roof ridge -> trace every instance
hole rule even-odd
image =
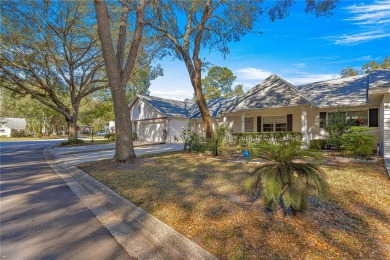
[[[298,87],[304,86],[308,85],[321,83],[334,81],[339,80],[345,80],[353,78],[357,78],[367,76],[370,74],[368,73],[363,73],[365,74],[356,75],[349,77],[341,78],[343,77],[333,79],[318,81],[313,82],[309,83],[302,84],[295,86]]]

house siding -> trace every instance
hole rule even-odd
[[[182,136],[183,128],[185,128],[188,126],[189,120],[190,119],[178,119],[174,118],[176,119],[171,119],[169,122],[169,142],[174,142],[174,137],[176,136],[178,140],[182,141]]]
[[[380,115],[382,118],[381,122],[383,125],[381,136],[382,138],[383,156],[389,158],[390,156],[390,94],[384,94],[383,100],[382,100],[380,108],[381,112]]]
[[[134,104],[131,109],[131,118],[133,121],[137,120],[141,120],[157,118],[161,118],[164,116],[163,115],[159,113],[152,107],[146,103],[139,99],[134,103]]]

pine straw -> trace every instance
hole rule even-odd
[[[218,161],[187,153],[148,158],[138,158],[135,164],[127,167],[102,161],[81,165],[82,169],[132,202],[139,206],[221,259],[390,259],[390,182],[382,164],[357,165],[321,166],[330,185],[330,201],[320,202],[312,195],[308,210],[304,213],[300,213],[295,217],[284,217],[278,214],[272,217],[264,213],[261,200],[251,204],[248,196],[243,187],[243,181],[253,171],[256,165]]]

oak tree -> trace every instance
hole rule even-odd
[[[69,132],[69,138],[77,138],[77,125],[80,103],[82,99],[96,91],[107,87],[107,80],[103,70],[104,64],[101,55],[101,51],[93,24],[93,13],[89,5],[80,1],[28,1],[1,1],[2,17],[2,27],[0,51],[0,73],[1,81],[9,83],[0,85],[22,95],[30,95],[41,103],[62,114],[68,124]]]
[[[246,34],[252,31],[266,9],[271,21],[284,18],[289,14],[289,8],[293,5],[294,0],[283,0],[272,2],[267,2],[247,0],[189,0],[185,1],[181,0],[167,1],[153,0],[153,12],[147,20],[148,25],[164,35],[165,39],[166,47],[172,50],[172,54],[184,61],[186,66],[195,95],[195,99],[201,113],[206,137],[209,141],[213,136],[212,122],[209,111],[206,103],[206,99],[202,91],[201,75],[204,64],[200,55],[202,48],[209,48],[209,50],[219,50],[225,57],[229,52],[228,43],[232,41],[237,41]],[[329,13],[335,6],[336,0],[306,0],[306,12],[314,12],[317,16]]]
[[[137,60],[137,56],[143,35],[146,0],[141,0],[135,4],[127,0],[121,1],[122,9],[119,21],[119,33],[114,39],[111,28],[111,19],[109,10],[104,0],[94,0],[94,4],[96,12],[99,39],[101,43],[110,89],[111,90],[115,117],[116,147],[114,160],[118,162],[132,162],[136,156],[134,151],[132,139],[132,127],[129,108],[126,97],[126,86],[133,72]],[[129,25],[129,15],[132,10],[135,14],[134,24]],[[134,29],[131,34],[130,41],[127,37],[128,31],[132,25]],[[116,38],[116,50],[113,43]],[[127,43],[131,46],[126,50]]]

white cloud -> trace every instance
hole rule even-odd
[[[346,20],[355,22],[356,24],[363,25],[361,24],[368,25],[383,24],[384,22],[383,18],[387,18],[390,16],[390,1],[376,1],[372,3],[364,5],[356,5],[356,4],[343,8],[343,9],[353,15],[349,18],[344,19]],[[384,21],[389,21],[388,19]]]
[[[359,33],[351,35],[332,36],[331,36],[327,38],[334,39],[334,43],[340,45],[353,45],[369,41],[374,39],[378,39],[388,37],[390,36],[390,32],[386,32],[381,30],[375,30],[377,31],[372,31]]]
[[[357,61],[367,61],[380,60],[381,58],[382,57],[377,57],[375,58],[370,55],[367,55],[353,59],[340,60],[336,61],[328,62],[325,64],[332,64],[347,63]]]
[[[365,4],[359,5],[355,4],[342,8],[348,13],[349,17],[348,17],[343,20],[348,21],[357,26],[358,32],[351,34],[349,33],[341,35],[332,36],[324,37],[326,39],[332,40],[335,44],[342,45],[354,45],[373,40],[388,37],[390,37],[390,0],[383,1],[375,1],[369,4]]]
[[[306,66],[306,64],[304,63],[297,63],[293,65],[297,67],[299,68],[302,68]]]
[[[271,72],[265,70],[249,67],[247,68],[245,68],[239,69],[235,71],[240,80],[263,80],[272,74]]]

